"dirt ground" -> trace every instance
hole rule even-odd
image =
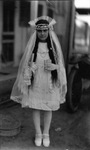
[[[9,137],[4,136],[0,136],[0,150],[37,150],[41,149],[62,150],[90,150],[90,103],[89,98],[90,100],[90,95],[89,95],[85,94],[87,95],[82,96],[82,99],[79,110],[76,112],[72,114],[67,112],[66,105],[66,104],[61,105],[61,106],[60,110],[53,112],[53,116],[51,126],[50,132],[51,144],[49,148],[44,148],[42,145],[39,149],[35,146],[33,141],[34,137],[34,128],[32,118],[32,110],[28,108],[24,108],[22,109],[20,104],[18,104],[11,106],[7,106],[7,105],[0,109],[0,114],[9,114],[13,116],[21,122],[21,129],[18,135]],[[41,121],[41,126],[43,129],[43,112],[41,115],[42,123]]]

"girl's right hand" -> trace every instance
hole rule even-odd
[[[36,69],[37,71],[37,66],[33,61],[31,69],[34,74],[35,74]]]

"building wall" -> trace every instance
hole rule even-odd
[[[0,69],[1,67],[1,56],[2,46],[1,41],[2,43],[2,1],[0,1]]]
[[[65,63],[67,63],[67,59],[68,55],[67,53],[69,53],[69,47],[70,31],[71,25],[70,27],[71,21],[71,17],[73,1],[71,2],[72,1],[67,1],[61,2],[63,1],[58,1],[52,2],[48,7],[48,3],[47,5],[46,1],[31,1],[31,8],[30,15],[31,13],[30,20],[32,20],[38,17],[38,5],[42,5],[43,8],[42,15],[48,15],[48,9],[51,8],[49,9],[53,10],[53,17],[56,21],[57,22],[54,28],[57,35],[60,41],[62,49],[64,55]],[[24,27],[20,27],[16,25],[16,38],[17,42],[16,40],[15,57],[15,65],[18,65],[19,60],[20,56],[22,56],[23,53],[25,49],[25,47],[29,38],[32,33],[32,29],[30,28]],[[17,9],[16,13],[17,21],[19,18],[19,1],[17,1]],[[20,40],[17,39],[20,39],[21,39],[21,43]],[[18,24],[18,20],[17,23],[15,24]],[[17,37],[18,35],[18,38]]]
[[[71,28],[72,18],[74,13],[73,8],[74,4],[74,0],[71,1],[56,1],[51,4],[54,4],[55,2],[55,6],[53,5],[54,16],[53,16],[55,19],[57,23],[56,23],[55,27],[55,31],[60,41],[62,49],[64,55],[64,59],[67,66],[68,53],[70,52],[70,43],[71,45],[70,40],[74,39],[71,36],[71,32],[73,33],[73,31],[70,31],[73,29],[73,23]],[[74,23],[74,20],[73,21]]]
[[[45,1],[30,1],[31,5],[30,8],[30,12],[27,13],[30,13],[30,20],[32,20],[38,17],[38,11],[39,13],[38,6],[41,5],[43,6],[42,10],[41,15],[48,15],[48,11],[49,9],[53,11],[50,12],[53,12],[53,17],[56,21],[57,22],[54,28],[57,35],[60,41],[64,56],[66,62],[67,57],[67,53],[69,50],[69,45],[70,33],[69,35],[70,30],[71,16],[72,7],[72,3],[68,1],[64,1],[62,4],[62,1],[51,1],[51,4],[47,5],[49,4]],[[15,26],[15,35],[14,52],[14,61],[13,65],[16,66],[18,66],[19,63],[23,53],[24,53],[26,45],[32,33],[32,28],[31,30],[30,26],[20,26],[20,1],[15,0],[15,16],[14,20]],[[1,35],[2,29],[2,1],[0,1],[0,51],[1,53],[2,45]],[[28,1],[29,3],[29,0]]]
[[[26,45],[32,33],[32,29],[31,28],[26,26],[27,27],[23,26],[24,27],[20,26],[19,22],[20,18],[20,1],[16,1],[16,6],[15,21],[15,48],[14,61],[14,65],[16,66],[18,65],[23,54],[25,50]],[[35,1],[30,1],[31,3],[30,12],[27,13],[30,13],[30,20],[32,20],[36,18],[37,12],[37,2]]]
[[[28,36],[28,32],[30,32],[27,27],[21,27],[19,23],[20,17],[20,1],[16,1],[15,17],[15,42],[14,57],[14,66],[17,66],[18,65],[23,53],[24,53],[27,41],[28,37],[26,36]]]

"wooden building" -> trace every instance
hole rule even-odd
[[[39,1],[21,0],[2,0],[4,1],[0,1],[0,66],[2,69],[3,65],[7,66],[11,64],[13,65],[11,66],[18,66],[28,40],[31,34],[31,29],[28,23],[30,20],[34,20],[33,19],[43,15],[47,15],[55,19],[57,23],[55,26],[55,32],[56,32],[61,44],[65,60],[66,64],[67,62],[67,61],[70,49],[72,46],[72,35],[73,27],[72,29],[74,14],[74,0],[70,1],[45,1]]]

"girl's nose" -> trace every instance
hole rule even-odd
[[[44,34],[44,31],[42,29],[41,34]]]

